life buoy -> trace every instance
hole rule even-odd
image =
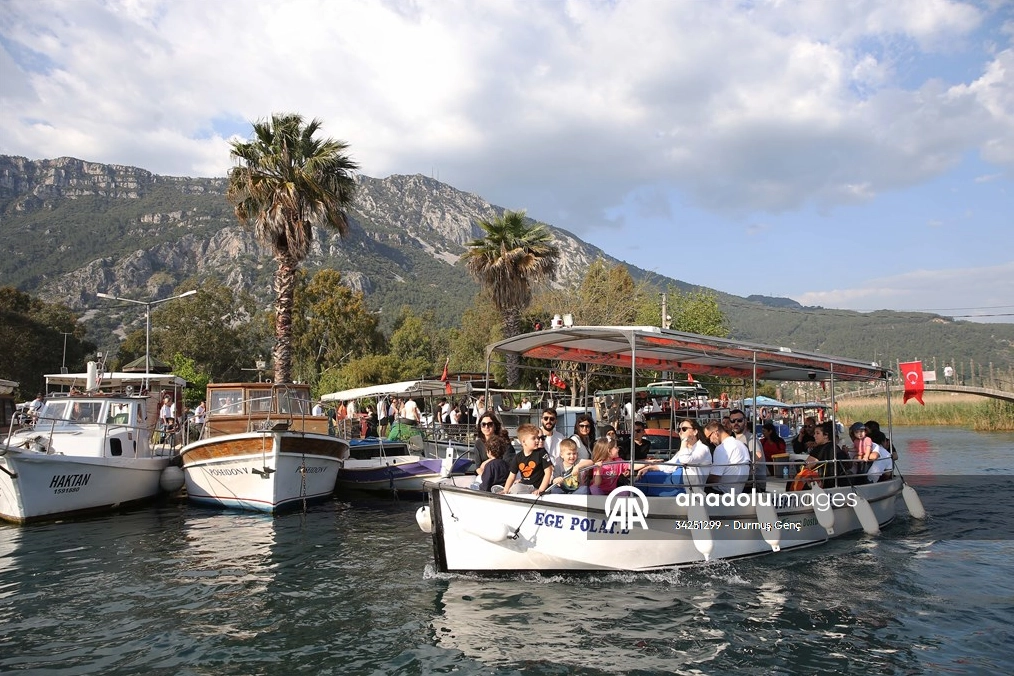
[[[811,481],[819,480],[820,474],[814,469],[803,467],[795,477],[788,490],[791,491],[801,491],[806,489]]]

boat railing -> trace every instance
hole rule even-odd
[[[36,416],[33,424],[10,432],[8,436],[9,443],[40,452],[51,454],[59,451],[54,447],[54,436],[58,433],[72,435],[79,435],[87,429],[101,430],[101,434],[93,437],[101,441],[102,455],[108,449],[111,457],[148,457],[138,453],[139,443],[128,444],[133,452],[129,453],[120,444],[120,453],[113,453],[114,446],[110,440],[122,441],[112,434],[126,430],[134,435],[134,441],[148,440],[158,429],[147,425],[128,424],[125,420],[121,422],[115,420],[100,422],[89,420],[75,420],[62,417],[50,417]],[[20,444],[15,444],[12,437],[15,432],[20,432],[22,436]],[[139,447],[151,449],[151,444],[143,443]]]

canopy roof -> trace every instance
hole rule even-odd
[[[734,340],[684,333],[648,326],[637,327],[619,326],[574,326],[529,333],[502,340],[487,347],[487,357],[494,353],[513,354],[526,358],[560,360],[660,371],[752,379],[755,368],[757,379],[788,381],[818,381],[833,378],[843,380],[883,380],[890,374],[887,370],[869,363]]]
[[[343,401],[366,398],[373,398],[388,396],[426,397],[446,396],[448,383],[438,380],[416,380],[351,389],[323,395],[321,401]],[[456,395],[472,393],[471,382],[462,382],[450,381],[451,394]]]
[[[173,386],[186,387],[186,379],[170,374],[148,373],[106,372],[99,375],[99,387],[104,388],[112,387],[117,388],[132,385],[139,387],[147,381],[151,387]],[[50,374],[45,376],[48,386],[86,387],[88,377],[86,373],[76,374]]]
[[[701,384],[673,383],[658,382],[660,383],[650,383],[646,386],[636,388],[636,393],[640,395],[646,395],[652,397],[667,397],[674,394],[692,396],[699,394],[707,394],[707,390]],[[610,395],[629,395],[631,390],[627,387],[614,389],[597,391],[596,396]]]
[[[766,407],[788,408],[790,405],[775,399],[763,395],[757,396],[757,406]],[[745,407],[751,407],[755,404],[753,398],[747,398],[742,400],[742,405]]]

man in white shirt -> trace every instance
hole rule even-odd
[[[750,469],[750,458],[749,451],[745,445],[730,434],[722,425],[720,421],[712,420],[704,428],[705,438],[716,444],[713,454],[712,466],[707,481],[706,489],[710,492],[720,492],[725,493],[742,491],[749,475]]]
[[[755,434],[746,434],[747,420],[744,412],[740,409],[734,409],[730,411],[729,418],[733,436],[739,441],[745,445],[753,459],[752,469],[753,473],[751,485],[759,491],[766,490],[767,467],[762,445]]]
[[[560,443],[564,438],[563,434],[555,430],[558,416],[555,408],[547,408],[541,412],[540,434],[544,436],[544,448],[554,462],[560,457]]]
[[[312,416],[318,417],[324,415],[324,411],[322,405],[320,401],[315,403],[315,404],[312,410]]]

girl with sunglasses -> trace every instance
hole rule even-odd
[[[475,433],[475,441],[472,453],[472,458],[477,468],[487,460],[487,450],[486,445],[488,440],[495,436],[501,436],[506,437],[501,421],[494,415],[489,412],[484,412],[478,418]],[[511,460],[508,456],[504,460]],[[510,451],[505,455],[510,455]]]

